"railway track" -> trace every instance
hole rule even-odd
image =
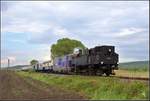
[[[140,77],[133,77],[121,76],[114,76],[121,79],[124,79],[135,80],[146,81],[150,81],[150,78]]]
[[[115,74],[114,76],[112,75],[112,76],[108,76],[109,77],[119,78],[119,79],[126,79],[126,80],[138,80],[138,81],[148,81],[149,82],[150,81],[150,78],[146,78],[146,77],[128,77],[128,76],[116,76]],[[60,76],[62,75],[63,77],[65,75],[67,76],[67,75],[76,75],[76,74],[65,74],[65,73],[48,73],[48,74],[54,74],[55,75],[56,74],[56,75],[60,75]],[[84,75],[82,74],[82,76],[89,76],[89,75]],[[93,75],[99,77],[98,75]],[[42,73],[45,73],[45,72],[42,72]],[[106,77],[107,77],[107,76]]]

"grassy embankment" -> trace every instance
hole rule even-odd
[[[19,75],[33,78],[34,79],[39,80],[50,85],[57,86],[66,89],[72,90],[78,92],[83,95],[84,94],[89,99],[95,99],[93,100],[100,99],[148,99],[148,95],[149,91],[148,88],[148,84],[141,82],[137,81],[133,81],[121,80],[117,78],[109,77],[101,77],[91,76],[87,76],[71,75],[67,76],[48,74],[39,73],[31,72],[17,72]]]

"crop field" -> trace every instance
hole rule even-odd
[[[62,99],[84,99],[86,98],[82,95],[80,95],[75,92],[67,90],[61,89],[61,88],[49,85],[38,80],[33,79],[29,77],[24,77],[20,76],[13,71],[10,71],[0,70],[0,100],[4,101],[5,100],[17,100],[22,101],[24,99],[34,100],[38,99],[42,100],[43,99]],[[18,72],[21,74],[26,74],[23,72]]]
[[[17,72],[20,76],[25,77],[32,78],[32,79],[40,81],[47,84],[48,85],[53,86],[64,89],[65,90],[69,90],[75,92],[76,92],[80,95],[84,95],[85,99],[102,100],[119,100],[138,99],[140,100],[149,99],[149,86],[148,82],[142,81],[129,80],[125,80],[113,77],[107,77],[89,76],[71,75],[63,75],[55,74],[37,73],[32,71],[30,72]],[[123,75],[122,73],[125,71],[121,71],[123,72],[119,74],[117,72],[117,75]]]
[[[115,70],[116,76],[122,76],[135,77],[142,77],[149,78],[149,71],[136,71],[130,70],[126,70],[120,69],[122,70]]]

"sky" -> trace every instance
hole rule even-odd
[[[149,5],[148,1],[69,1],[8,1],[1,1],[1,67],[7,66],[7,59],[10,58],[10,66],[14,65],[27,64],[33,59],[37,59],[41,62],[46,61],[50,59],[50,49],[51,45],[56,43],[58,39],[67,37],[73,39],[80,40],[87,48],[92,48],[98,45],[111,45],[115,46],[116,51],[119,55],[119,62],[138,61],[149,60]]]

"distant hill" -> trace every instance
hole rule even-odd
[[[17,66],[12,66],[8,68],[8,67],[2,69],[6,69],[15,70],[20,70],[26,67],[29,67],[31,65],[15,65]]]
[[[131,62],[121,63],[119,64],[119,68],[123,69],[136,70],[148,70],[149,66],[149,61],[134,61],[136,62]]]

